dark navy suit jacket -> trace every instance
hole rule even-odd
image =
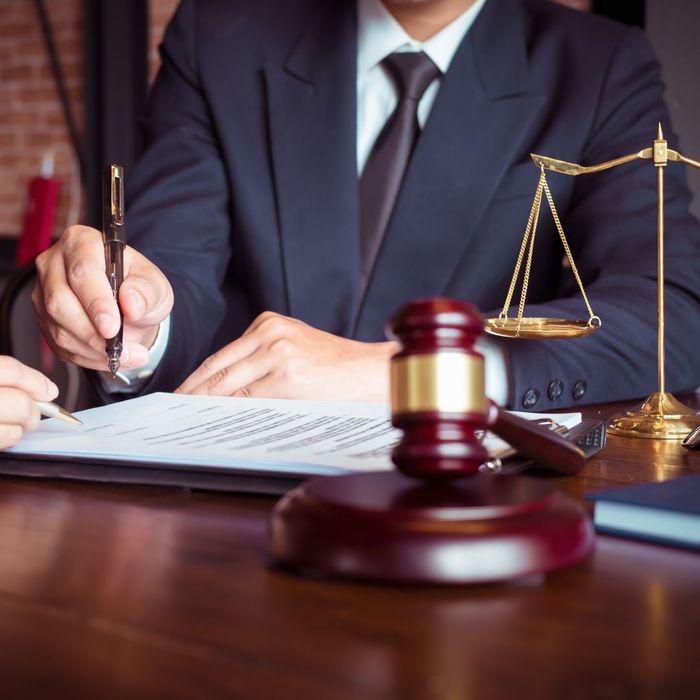
[[[402,304],[417,297],[444,295],[472,301],[487,313],[499,310],[505,298],[538,177],[531,151],[589,165],[650,147],[660,121],[673,146],[659,69],[642,31],[560,7],[546,0],[489,0],[455,55],[418,142],[363,303],[359,298],[358,193],[356,163],[356,0],[184,0],[167,31],[162,48],[163,63],[145,120],[148,147],[133,173],[129,212],[130,241],[167,273],[175,292],[170,344],[147,390],[173,389],[211,352],[239,335],[259,312],[272,309],[330,332],[367,341],[383,340],[385,320]],[[527,391],[535,409],[643,396],[656,387],[656,172],[648,160],[580,178],[549,174],[550,185],[594,312],[604,320],[602,329],[588,338],[563,341],[503,341],[511,362],[513,407],[519,408]],[[700,226],[688,215],[689,198],[681,165],[667,167],[666,236],[667,385],[673,390],[700,385],[700,366],[694,350],[700,334]],[[588,318],[570,270],[562,269],[563,249],[544,205],[529,290],[529,315]],[[558,399],[550,388],[557,379],[564,392]]]

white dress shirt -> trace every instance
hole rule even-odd
[[[361,174],[376,139],[396,107],[398,98],[395,85],[381,65],[382,60],[391,53],[405,51],[424,51],[442,73],[446,73],[456,51],[487,0],[478,0],[455,20],[424,42],[417,41],[408,34],[380,0],[357,0],[358,34],[357,79],[357,171]],[[157,339],[149,353],[149,362],[144,367],[121,373],[131,381],[129,387],[113,380],[107,372],[102,375],[105,388],[109,391],[135,392],[151,375],[160,361],[166,349],[169,335],[169,317],[161,325]],[[478,348],[486,357],[486,392],[493,400],[502,405],[508,400],[507,370],[505,353],[489,340],[478,342]],[[437,77],[428,87],[419,103],[417,115],[420,128],[424,126],[439,90],[441,78]]]
[[[413,39],[379,0],[358,0],[357,115],[357,152],[358,174],[361,174],[376,139],[396,107],[398,98],[395,85],[381,64],[382,59],[395,52],[424,52],[444,75],[447,71],[452,59],[464,37],[478,15],[486,0],[477,0],[470,8],[448,25],[423,43]],[[418,105],[417,117],[421,129],[426,122],[439,89],[441,78],[436,78],[425,91]]]

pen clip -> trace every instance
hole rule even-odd
[[[103,173],[103,187],[102,222],[103,240],[106,246],[110,245],[125,244],[125,202],[124,171],[122,166],[113,164],[105,167]]]
[[[123,225],[124,221],[124,198],[123,175],[123,167],[116,165],[110,165],[110,207],[112,222],[117,225]]]

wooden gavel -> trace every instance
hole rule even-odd
[[[500,410],[485,397],[484,358],[473,346],[484,326],[480,315],[471,304],[439,298],[416,301],[402,308],[388,324],[388,334],[402,345],[391,364],[392,423],[404,433],[391,456],[398,470],[366,472],[309,480],[285,495],[273,509],[268,548],[272,561],[315,576],[336,576],[397,583],[482,583],[541,573],[578,562],[590,553],[594,540],[592,527],[582,507],[553,489],[546,481],[518,475],[479,474],[479,467],[489,458],[477,432],[488,428],[543,466],[567,473],[577,472],[584,463],[583,451],[560,436]]]
[[[476,474],[488,455],[477,434],[488,428],[541,466],[566,474],[575,474],[583,468],[585,456],[581,449],[561,436],[504,411],[487,399],[485,392],[484,358],[475,348],[475,342],[484,329],[483,320],[474,306],[465,302],[443,298],[432,298],[413,302],[403,307],[387,324],[387,335],[399,342],[402,348],[391,360],[391,395],[392,423],[404,433],[392,454],[392,460],[402,474],[422,480],[447,480]]]

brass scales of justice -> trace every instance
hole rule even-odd
[[[700,169],[700,162],[691,159],[668,147],[659,123],[657,137],[650,148],[595,165],[585,166],[531,153],[532,160],[540,169],[540,175],[529,217],[504,305],[498,317],[486,320],[486,331],[494,335],[512,338],[547,339],[579,337],[593,333],[602,326],[601,319],[593,312],[571,252],[545,176],[546,170],[573,176],[599,172],[639,159],[651,159],[657,170],[657,189],[658,205],[657,228],[657,325],[658,391],[649,396],[638,409],[614,416],[609,423],[608,433],[631,437],[665,439],[682,439],[700,423],[700,415],[665,391],[664,308],[664,169],[670,161],[679,162]],[[581,320],[535,317],[524,317],[524,310],[533,256],[536,231],[543,195],[547,200],[571,270],[577,282],[589,316],[587,321]],[[508,312],[524,261],[525,266],[516,318],[508,317]]]

